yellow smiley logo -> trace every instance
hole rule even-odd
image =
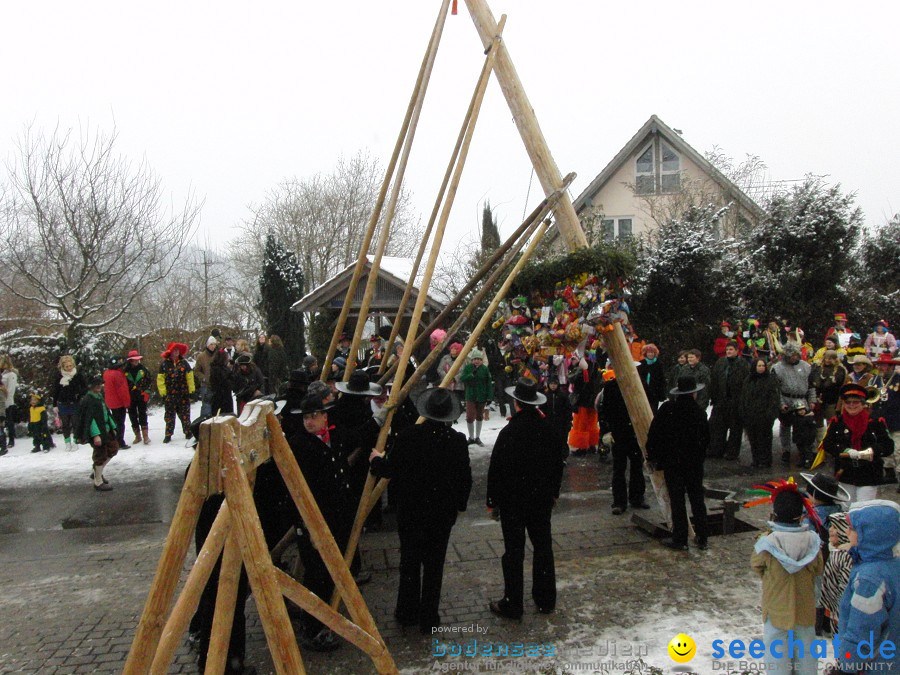
[[[696,652],[696,645],[693,639],[684,633],[681,633],[672,638],[668,645],[668,653],[672,660],[681,663],[686,663],[692,659]]]

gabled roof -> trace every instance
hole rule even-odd
[[[410,258],[383,256],[379,270],[375,293],[370,309],[374,311],[387,310],[396,310],[409,279],[414,261]],[[308,312],[329,306],[338,308],[342,306],[356,263],[350,264],[292,305],[291,311]],[[351,308],[351,313],[361,305],[361,301],[372,265],[372,256],[367,256],[362,275]],[[439,311],[443,308],[448,299],[434,289],[426,296],[426,307]],[[410,313],[418,295],[419,287],[414,285],[407,313]],[[422,272],[421,267],[416,280],[421,280]]]
[[[580,212],[588,198],[597,193],[631,156],[654,135],[659,135],[678,152],[688,157],[700,168],[729,196],[750,212],[759,218],[765,217],[765,211],[734,183],[684,140],[682,136],[664,123],[654,114],[649,119],[573,202],[576,212]]]

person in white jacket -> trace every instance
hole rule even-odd
[[[14,446],[15,434],[15,426],[18,420],[18,410],[15,404],[15,396],[18,383],[18,372],[14,366],[8,354],[0,355],[0,372],[2,372],[2,385],[6,390],[5,423],[8,437],[7,444],[10,448]]]

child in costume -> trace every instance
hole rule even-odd
[[[769,482],[769,484],[754,487],[771,494],[772,519],[769,523],[770,530],[757,540],[751,560],[751,568],[762,578],[762,608],[764,623],[764,643],[770,646],[774,640],[782,640],[785,647],[781,658],[771,655],[766,668],[768,672],[786,672],[814,675],[817,671],[817,658],[809,652],[815,636],[815,579],[822,574],[824,566],[819,535],[800,522],[805,512],[813,523],[820,524],[811,504],[792,481]],[[795,645],[791,652],[786,651],[789,644]]]
[[[40,452],[42,448],[45,453],[50,451],[51,443],[50,432],[47,423],[47,413],[46,408],[43,404],[40,394],[36,393],[32,393],[30,397],[29,419],[28,428],[29,433],[32,437],[33,443],[32,453]]]

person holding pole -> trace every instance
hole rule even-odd
[[[503,618],[520,620],[523,613],[523,568],[526,530],[534,548],[532,590],[532,596],[540,613],[550,613],[555,609],[556,599],[555,569],[551,533],[551,514],[560,492],[565,452],[560,438],[537,408],[546,401],[546,397],[537,391],[537,383],[524,377],[518,380],[516,385],[505,390],[513,399],[514,413],[506,427],[500,431],[494,446],[489,466],[486,503],[489,508],[499,507],[505,551],[501,559],[504,579],[504,598],[489,604],[490,611]]]
[[[451,531],[459,512],[465,511],[472,484],[472,479],[466,437],[450,427],[460,414],[459,401],[445,388],[431,388],[422,393],[416,404],[419,414],[425,418],[424,424],[408,426],[399,433],[389,455],[373,450],[370,456],[372,471],[376,476],[393,479],[401,552],[397,602],[394,614],[400,625],[418,625],[422,634],[431,635],[433,628],[440,625],[439,606],[444,563]]]

